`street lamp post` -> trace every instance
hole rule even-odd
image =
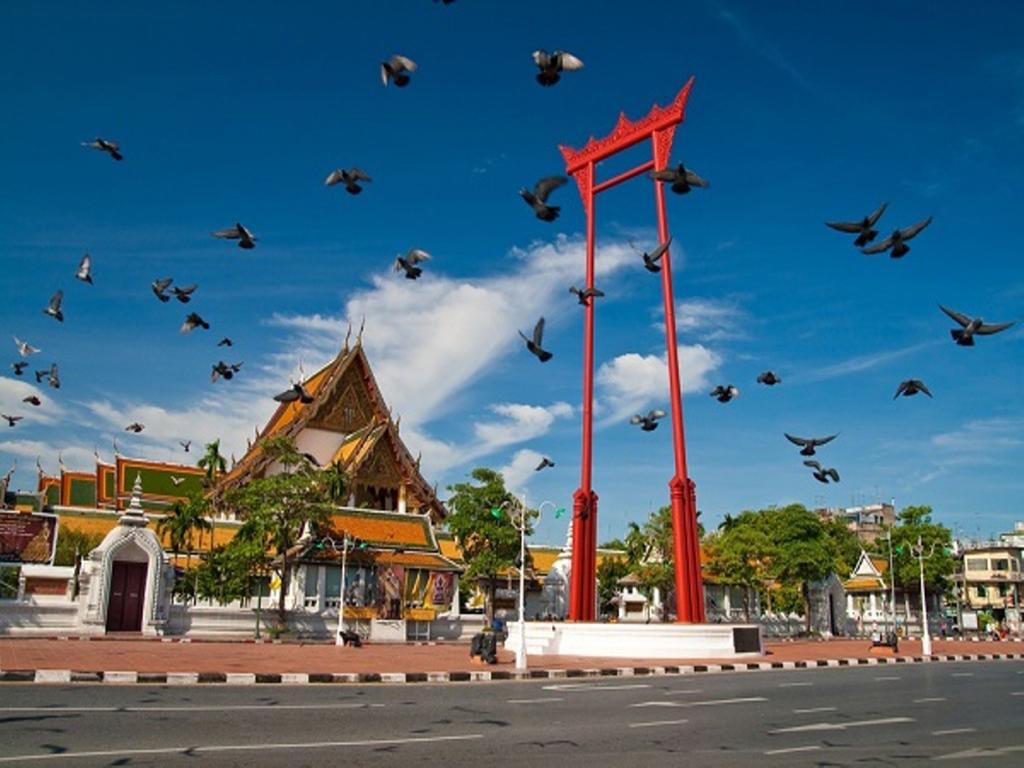
[[[517,513],[512,516],[512,523],[520,535],[519,578],[518,603],[518,616],[519,620],[518,635],[515,650],[515,669],[524,671],[527,667],[526,633],[525,626],[525,541],[529,511],[525,492]],[[554,502],[546,500],[539,505],[537,511],[538,518],[545,505],[550,504],[553,508],[557,508]]]
[[[345,630],[344,618],[345,596],[345,578],[347,563],[347,553],[351,545],[359,540],[351,540],[348,533],[344,531],[341,546],[341,555],[342,553],[337,629],[335,637],[336,646],[344,646],[344,639],[343,634]],[[329,546],[334,552],[338,552],[338,544],[332,537],[324,537],[318,547]]]
[[[919,560],[920,588],[922,619],[922,651],[924,655],[931,655],[932,651],[932,647],[928,624],[927,613],[925,583],[923,566],[924,556],[924,548],[920,535],[917,544],[912,548]],[[929,556],[930,558],[934,551],[936,545],[933,543]]]
[[[889,548],[890,581],[891,593],[892,639],[894,646],[897,641],[896,612],[895,579],[895,574],[893,554],[893,548],[890,528],[887,532],[887,536]]]

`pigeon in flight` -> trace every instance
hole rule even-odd
[[[574,286],[569,288],[569,292],[575,294],[578,299],[578,303],[583,306],[589,306],[591,298],[602,297],[606,296],[603,292],[595,288],[589,288],[582,290]]]
[[[930,215],[928,218],[905,228],[895,230],[890,236],[875,244],[861,249],[862,253],[871,255],[880,253],[891,249],[890,257],[895,259],[900,258],[910,251],[910,247],[905,244],[919,233],[933,221]]]
[[[166,278],[159,278],[153,281],[151,285],[151,288],[154,294],[160,301],[165,303],[169,301],[171,297],[166,294],[166,290],[170,287],[174,278],[168,277]]]
[[[415,265],[419,264],[430,259],[430,255],[426,252],[420,249],[413,248],[408,251],[403,258],[400,254],[396,259],[393,269],[397,272],[404,270],[406,279],[414,280],[420,277],[423,270]]]
[[[23,398],[22,402],[28,403],[34,406],[40,406],[42,402],[38,396],[34,395],[31,395]]]
[[[763,384],[769,386],[773,386],[782,382],[781,378],[776,375],[773,371],[769,370],[758,375],[757,379],[757,383]]]
[[[658,425],[657,421],[667,415],[663,410],[651,410],[646,415],[636,414],[630,420],[631,424],[640,424],[642,431],[652,431],[656,429]]]
[[[190,452],[191,440],[186,441],[179,441],[179,445],[183,448],[184,452]]]
[[[657,181],[670,184],[673,192],[677,194],[688,194],[693,187],[710,188],[710,183],[691,170],[685,168],[681,162],[677,167],[650,172],[650,177]]]
[[[310,395],[301,382],[299,383],[293,383],[291,387],[287,390],[274,396],[275,401],[283,403],[289,403],[297,401],[303,404],[310,404],[314,401],[314,397]]]
[[[939,304],[940,309],[949,317],[963,327],[959,329],[954,329],[950,331],[952,337],[959,346],[974,346],[974,335],[989,335],[997,333],[1013,326],[1016,322],[1010,322],[998,324],[986,324],[982,318],[973,318]]]
[[[123,157],[120,152],[119,146],[117,143],[98,137],[93,142],[81,142],[82,146],[89,147],[99,151],[103,151],[109,154],[111,158],[117,161],[121,161]]]
[[[540,71],[536,76],[537,82],[543,86],[552,86],[561,80],[561,71],[576,71],[582,69],[584,65],[580,59],[570,53],[558,50],[550,54],[542,49],[532,52],[532,58]]]
[[[417,67],[416,63],[412,60],[399,54],[395,54],[385,61],[381,62],[381,77],[383,85],[387,87],[389,80],[393,81],[396,87],[406,87],[410,81],[409,73],[416,71]]]
[[[52,363],[50,369],[44,372],[47,379],[48,384],[51,388],[58,389],[61,387],[58,371],[58,367],[56,363]],[[37,374],[37,381],[38,379],[38,372]]]
[[[519,330],[519,335],[526,341],[526,345],[529,351],[537,357],[541,362],[545,362],[551,359],[553,354],[547,351],[542,348],[545,320],[542,316],[535,325],[533,330],[532,339],[528,337]]]
[[[898,387],[893,399],[897,399],[901,395],[908,397],[916,394],[920,392],[932,398],[932,394],[924,382],[918,379],[910,379],[901,382]]]
[[[819,462],[812,460],[805,460],[802,464],[813,469],[812,476],[821,483],[828,484],[830,480],[838,483],[840,480],[838,472],[835,468],[823,468]]]
[[[5,419],[8,423],[8,427],[14,427],[18,421],[22,420],[24,418],[21,416],[11,416],[4,414],[0,414],[0,418]]]
[[[233,341],[228,337],[224,337],[217,345],[218,347],[225,346],[229,347],[233,346]]]
[[[212,366],[211,382],[216,382],[221,376],[226,380],[231,380],[236,373],[240,371],[243,363],[228,364],[223,361],[219,361],[216,365]]]
[[[130,431],[137,434],[142,432],[146,426],[138,422],[134,422],[125,427],[125,431]]]
[[[540,179],[535,185],[532,192],[524,187],[518,193],[534,211],[537,218],[543,221],[552,222],[558,218],[560,211],[560,206],[546,206],[547,199],[552,191],[566,184],[567,178],[563,176],[551,176]]]
[[[254,249],[257,238],[245,227],[240,223],[236,223],[234,227],[216,231],[211,233],[211,236],[220,239],[235,239],[239,240],[239,247],[245,249]]]
[[[172,475],[171,474],[170,479],[174,487],[177,487],[184,483],[186,478]]]
[[[183,287],[179,286],[175,286],[171,289],[175,297],[182,303],[188,303],[191,299],[191,294],[198,288],[198,284],[192,284]]]
[[[30,364],[26,361],[17,361],[13,363],[12,362],[11,366],[16,376],[22,376],[25,368]]]
[[[40,352],[41,350],[32,346],[16,337],[13,337],[15,343],[18,349],[19,353],[22,357],[27,357],[32,354]]]
[[[632,248],[642,255],[644,266],[649,272],[656,273],[661,272],[661,267],[658,263],[665,253],[671,244],[672,239],[671,237],[665,242],[660,244],[649,254],[637,248],[631,243]]]
[[[739,395],[739,389],[733,385],[718,385],[710,394],[710,396],[715,397],[720,403],[724,403],[728,402]]]
[[[75,275],[76,278],[86,283],[93,284],[93,280],[91,274],[91,266],[92,262],[90,254],[84,254],[81,260]]]
[[[887,208],[887,203],[883,203],[879,208],[859,221],[851,222],[825,222],[828,227],[841,232],[859,235],[853,243],[857,247],[862,247],[874,240],[878,233],[873,227]]]
[[[801,446],[800,454],[804,456],[810,456],[815,455],[815,448],[831,442],[839,435],[837,434],[821,438],[803,438],[784,433],[787,440],[796,445]]]
[[[372,180],[365,172],[357,167],[347,169],[336,169],[329,174],[325,180],[325,185],[330,186],[336,185],[340,183],[344,184],[347,192],[353,195],[361,193],[364,188],[357,182],[371,182]]]
[[[534,471],[540,471],[548,467],[554,467],[556,464],[547,457],[542,457],[541,462],[537,466]]]
[[[63,296],[63,290],[57,290],[50,299],[47,307],[43,309],[43,312],[60,322],[63,322],[64,316],[61,307]]]
[[[197,327],[200,327],[207,331],[210,327],[209,324],[200,316],[196,313],[193,312],[188,314],[180,329],[181,334],[188,333]]]

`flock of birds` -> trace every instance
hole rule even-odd
[[[887,202],[859,220],[824,222],[832,230],[855,235],[854,245],[867,255],[889,252],[890,258],[901,259],[911,250],[908,243],[932,223],[932,216],[904,228],[897,228],[879,242],[872,244],[879,233],[875,227],[887,208]],[[559,218],[561,207],[549,203],[550,196],[569,181],[564,175],[543,176],[530,188],[521,188],[518,193],[539,220],[551,223]],[[584,62],[569,52],[537,50],[531,56],[538,70],[534,78],[541,86],[552,87],[561,80],[563,73],[581,70]],[[1013,322],[992,324],[940,305],[940,310],[960,326],[950,332],[957,345],[974,346],[976,337],[990,335],[1012,327]],[[649,177],[679,195],[710,187],[708,180],[682,164],[649,172]],[[383,86],[408,87],[418,66],[415,60],[397,53],[380,63],[380,75]],[[342,186],[351,195],[359,195],[372,179],[363,169],[354,167],[333,169],[324,180],[325,187]],[[198,284],[176,285],[171,277],[156,278],[151,285],[154,296],[164,304],[173,298],[184,305],[190,303]],[[394,269],[412,281],[420,278],[431,254],[417,247],[395,258]],[[519,331],[528,351],[542,363],[552,360],[553,353],[544,348],[545,318],[540,316],[529,335]],[[238,221],[233,226],[211,232],[213,238],[237,241],[238,247],[247,250],[255,249],[258,238]],[[652,273],[661,272],[660,262],[672,242],[671,237],[648,253],[631,245],[640,256],[643,268]],[[817,448],[833,441],[837,434],[819,438],[805,438],[784,433],[785,439],[800,447],[802,457],[814,456]],[[272,399],[281,403],[313,403],[313,398],[302,383],[301,379]],[[234,379],[244,363],[218,360],[211,368],[211,382]],[[820,483],[839,482],[839,471],[807,457],[803,462]],[[125,159],[117,142],[99,137],[81,145],[106,154],[118,163]],[[646,432],[654,431],[667,412],[656,409],[632,417],[629,422]],[[41,351],[27,342],[14,338],[21,359],[10,365],[16,376],[22,376],[29,366],[28,357]],[[933,394],[920,378],[900,381],[893,399],[922,393],[930,398]],[[63,290],[54,292],[43,312],[58,322],[64,322]],[[717,385],[709,394],[720,403],[728,403],[741,394],[738,387],[730,383]],[[198,329],[209,330],[211,325],[195,311],[190,311],[179,329],[183,335]],[[568,288],[582,307],[606,295],[596,288]],[[45,380],[52,389],[61,387],[57,363],[52,363],[49,368],[35,371],[37,384]],[[83,283],[93,284],[91,255],[83,255],[74,276]],[[783,381],[772,369],[758,374],[756,382],[772,388]],[[43,404],[39,397],[31,394],[22,401],[37,408]],[[24,416],[0,414],[13,428]],[[139,434],[146,426],[135,421],[124,429]],[[553,460],[544,456],[536,471],[555,466]],[[226,336],[216,346],[231,347],[234,342]],[[178,442],[186,453],[192,441]],[[456,0],[434,0],[448,6]]]

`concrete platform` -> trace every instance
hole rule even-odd
[[[527,622],[525,627],[527,656],[569,655],[581,657],[685,659],[692,658],[734,658],[760,655],[763,651],[763,639],[759,625],[657,623],[653,624],[560,622]],[[508,636],[505,645],[506,649],[515,649],[520,630],[518,621],[507,624]]]

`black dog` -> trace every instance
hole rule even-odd
[[[343,646],[348,646],[361,647],[362,643],[359,634],[353,631],[347,630],[343,630],[339,632],[339,634],[343,641]]]

